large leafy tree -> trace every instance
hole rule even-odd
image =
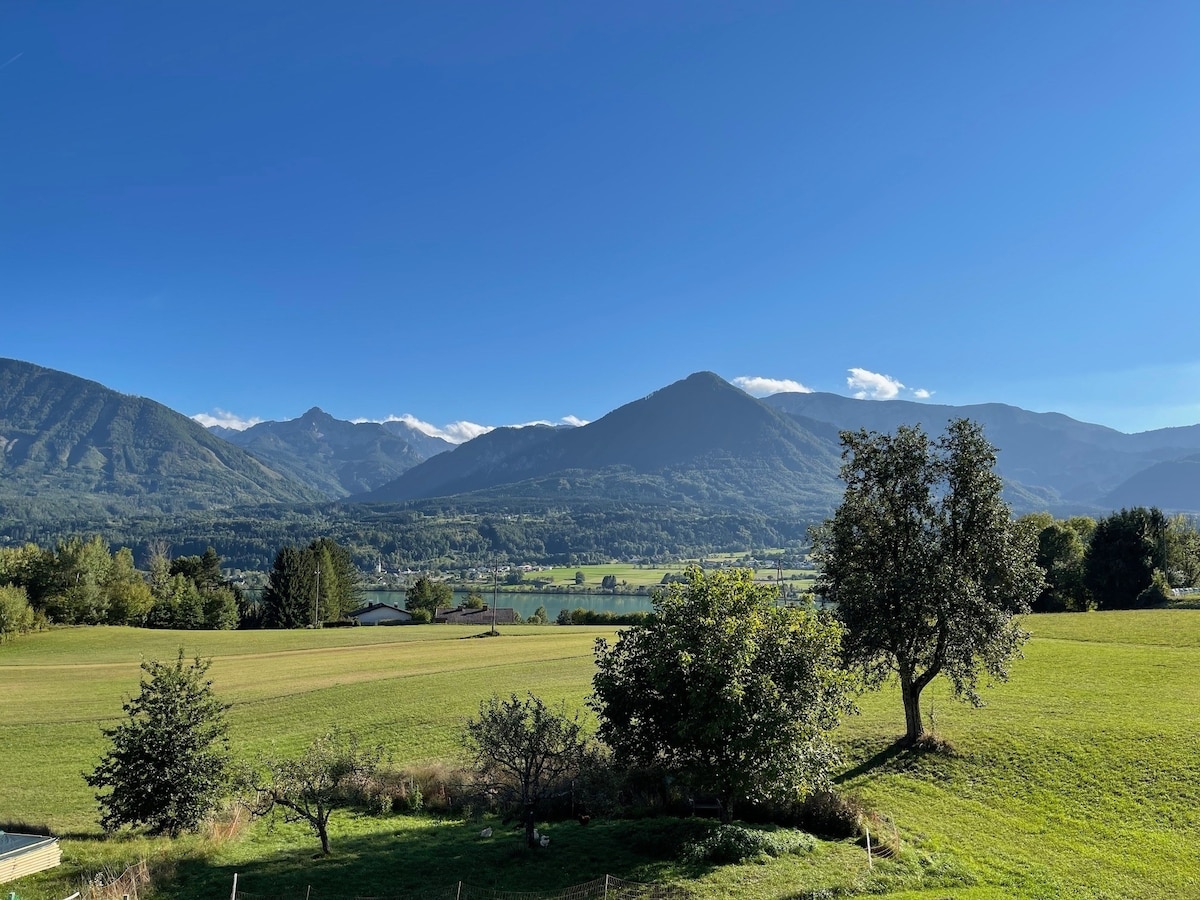
[[[1099,521],[1092,535],[1085,566],[1085,582],[1100,609],[1132,608],[1139,605],[1139,599],[1151,584],[1155,571],[1165,572],[1168,568],[1167,518],[1156,508],[1135,507],[1121,510]]]
[[[614,645],[597,641],[593,707],[599,715],[598,733],[620,764],[672,774],[697,791],[718,795],[726,822],[732,818],[735,801],[794,797],[823,784],[836,755],[827,735],[847,709],[850,680],[839,664],[841,629],[833,619],[800,609],[777,607],[777,586],[756,584],[748,570],[706,573],[695,566],[655,600],[655,613],[646,626],[623,631]]]
[[[879,685],[892,673],[898,676],[906,719],[906,741],[916,742],[924,731],[919,697],[926,686],[938,675],[948,676],[956,695],[980,706],[977,684],[980,673],[1002,680],[1026,635],[1018,626],[1017,616],[1028,611],[1043,586],[1043,574],[1036,564],[1036,534],[1014,523],[1001,497],[1002,483],[994,471],[996,456],[978,424],[962,418],[950,422],[944,435],[934,442],[920,428],[901,427],[893,434],[842,432],[844,497],[836,513],[814,532],[814,554],[820,573],[817,590],[834,603],[845,628],[845,659],[872,685]]]
[[[579,717],[568,716],[564,710],[553,710],[534,694],[522,699],[513,693],[507,701],[494,696],[481,704],[478,717],[468,721],[463,737],[464,745],[472,755],[475,769],[492,788],[505,793],[527,813],[524,817],[527,845],[534,846],[534,827],[533,814],[536,804],[547,796],[561,779],[579,767],[588,746]]]
[[[1056,520],[1046,512],[1023,516],[1018,521],[1021,526],[1028,529],[1035,535],[1037,543],[1037,565],[1045,572],[1045,584],[1037,599],[1032,604],[1032,612],[1086,611],[1091,605],[1091,599],[1084,582],[1084,569],[1087,551],[1087,545],[1079,530],[1069,522]]]
[[[426,610],[432,615],[438,607],[450,607],[453,602],[453,591],[449,584],[441,581],[435,581],[425,576],[420,576],[406,592],[406,608],[411,611]]]
[[[127,720],[102,732],[112,743],[92,773],[84,775],[87,784],[101,790],[97,795],[103,829],[112,831],[124,825],[145,825],[152,833],[174,835],[195,828],[223,797],[228,783],[229,752],[225,716],[227,705],[218,700],[206,675],[209,664],[199,659],[185,665],[182,649],[173,665],[152,660],[143,663],[140,694],[123,705]]]

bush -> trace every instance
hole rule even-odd
[[[1160,569],[1154,569],[1151,584],[1139,593],[1135,604],[1137,608],[1146,608],[1163,606],[1171,602],[1174,598],[1173,593],[1166,575]]]
[[[801,805],[799,812],[799,824],[808,832],[828,838],[839,839],[858,836],[862,830],[862,824],[868,813],[858,798],[847,797],[830,790],[814,792]]]
[[[815,840],[809,835],[792,830],[766,831],[731,824],[718,826],[702,839],[684,846],[683,862],[693,864],[732,864],[762,856],[777,857],[790,853],[808,853],[815,847]]]
[[[36,629],[37,618],[27,599],[25,588],[16,586],[1,586],[0,591],[0,643],[11,639],[17,635],[26,633]]]

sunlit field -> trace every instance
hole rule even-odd
[[[64,836],[64,866],[10,886],[23,898],[68,896],[84,876],[150,856],[162,897],[227,896],[234,870],[248,891],[313,890],[313,898],[387,893],[462,880],[516,890],[553,889],[608,873],[633,880],[677,880],[699,897],[786,898],[814,890],[897,898],[1171,898],[1200,896],[1200,867],[1194,851],[1200,809],[1200,611],[1144,611],[1029,617],[1027,627],[1034,635],[1009,682],[986,691],[987,707],[978,711],[953,701],[936,682],[926,699],[939,733],[954,745],[954,755],[914,755],[893,749],[904,720],[894,691],[866,696],[839,733],[846,754],[838,789],[854,793],[893,824],[903,846],[899,857],[868,866],[865,852],[853,843],[818,841],[812,851],[734,866],[689,868],[671,856],[678,819],[596,820],[585,830],[570,822],[547,826],[556,835],[550,851],[531,855],[497,822],[493,838],[481,839],[479,822],[393,814],[334,818],[332,858],[315,861],[312,837],[294,827],[259,822],[238,838],[223,842],[100,837],[93,797],[80,775],[94,765],[104,745],[99,728],[119,719],[122,702],[136,692],[141,658],[171,659],[179,650],[212,659],[211,678],[230,709],[231,736],[239,758],[296,751],[334,722],[384,746],[398,765],[458,758],[461,724],[490,694],[532,691],[550,701],[580,706],[590,687],[593,641],[611,630],[554,626],[509,628],[500,638],[473,639],[474,630],[443,626],[228,633],[166,632],[116,628],[58,629],[0,646],[0,818],[48,825]]]

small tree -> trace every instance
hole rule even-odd
[[[229,754],[225,713],[229,707],[217,699],[206,676],[210,663],[197,659],[185,666],[182,648],[174,664],[164,664],[154,660],[142,663],[141,693],[122,706],[129,719],[102,732],[112,743],[92,773],[83,776],[89,785],[102,791],[96,795],[101,811],[100,825],[109,832],[125,825],[146,825],[152,833],[174,835],[196,828],[223,797],[228,783]]]
[[[1000,680],[1027,635],[1018,626],[1016,616],[1026,612],[1043,587],[1043,572],[1036,564],[1036,534],[1012,521],[1009,509],[1001,498],[1002,481],[994,472],[995,452],[976,423],[961,418],[950,423],[943,438],[932,442],[920,428],[900,427],[894,435],[863,432],[842,432],[844,497],[834,516],[814,532],[814,557],[821,572],[817,590],[834,603],[845,628],[845,658],[871,685],[878,686],[893,672],[898,676],[906,720],[906,742],[915,743],[924,731],[919,699],[924,688],[939,674],[948,676],[957,695],[981,706],[976,689],[980,671]]]
[[[439,581],[434,581],[425,576],[421,576],[406,592],[406,608],[410,611],[427,610],[432,617],[438,607],[450,607],[453,602],[453,591],[449,584]]]
[[[510,801],[519,803],[524,815],[527,843],[534,847],[534,811],[538,802],[546,797],[554,784],[578,767],[588,746],[578,716],[569,717],[564,709],[552,710],[539,698],[532,694],[523,700],[513,693],[507,701],[494,696],[481,704],[478,718],[469,720],[462,741],[474,758],[475,769],[489,785],[507,794]]]
[[[16,635],[22,634],[34,629],[36,620],[34,612],[28,601],[24,587],[6,585],[0,587],[0,643],[11,639]]]
[[[848,708],[849,677],[839,668],[840,629],[834,621],[803,609],[777,607],[775,586],[755,584],[750,570],[706,573],[692,566],[683,584],[673,584],[655,599],[655,613],[645,626],[623,631],[614,647],[598,639],[593,707],[600,716],[599,736],[620,764],[672,774],[697,791],[718,795],[724,821],[729,822],[737,799],[793,799],[824,784],[836,755],[827,735]]]
[[[350,805],[363,795],[374,777],[383,758],[383,748],[368,750],[361,749],[356,735],[335,728],[315,739],[299,758],[267,761],[267,780],[255,785],[258,796],[256,812],[263,814],[279,807],[283,808],[286,821],[304,821],[319,839],[323,856],[330,853],[328,823],[334,811]]]

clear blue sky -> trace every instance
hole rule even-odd
[[[475,3],[44,3],[16,0],[0,7],[0,354],[71,372],[192,414],[225,410],[245,418],[292,418],[315,404],[344,419],[410,413],[426,421],[496,424],[596,416],[695,371],[795,381],[811,389],[931,397],[945,403],[1001,401],[1132,430],[1200,422],[1200,5],[1192,2]]]

